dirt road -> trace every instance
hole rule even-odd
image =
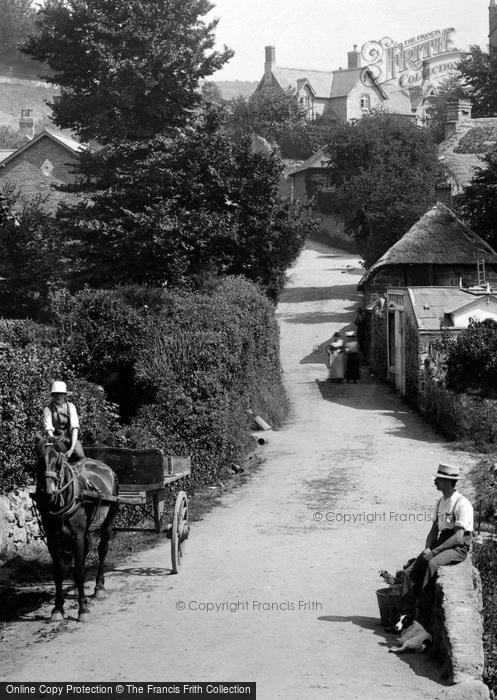
[[[49,605],[5,629],[2,678],[7,680],[126,681],[256,681],[259,700],[367,699],[390,700],[440,697],[443,689],[437,669],[425,655],[398,657],[387,652],[395,638],[384,634],[379,624],[375,590],[381,586],[378,569],[393,570],[420,549],[429,526],[430,509],[436,497],[432,476],[440,459],[456,461],[468,469],[470,457],[454,451],[385,386],[375,384],[363,367],[362,381],[356,385],[327,384],[324,357],[311,351],[350,323],[358,298],[355,288],[359,277],[356,259],[316,244],[302,253],[278,308],[285,378],[293,409],[287,428],[274,434],[264,450],[264,467],[244,486],[222,499],[222,504],[194,526],[184,567],[178,576],[170,576],[168,547],[162,547],[140,554],[107,576],[108,599],[92,605],[92,621],[84,626],[70,620],[65,632],[52,635],[50,624],[39,618],[48,614]],[[9,655],[4,650],[21,626],[28,646]]]

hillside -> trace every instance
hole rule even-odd
[[[55,87],[49,85],[37,79],[31,79],[0,75],[0,127],[8,127],[13,130],[17,130],[21,109],[31,109],[35,124],[47,123],[51,111],[46,102],[51,101],[58,91]],[[255,90],[258,84],[254,81],[217,81],[216,85],[220,88],[223,98],[227,100],[240,96],[250,96]]]
[[[31,109],[35,123],[47,121],[51,111],[46,102],[51,100],[58,93],[57,89],[38,80],[23,79],[4,76],[0,76],[0,126],[5,126],[17,130],[21,109]]]

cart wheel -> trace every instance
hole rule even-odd
[[[188,510],[188,500],[185,492],[182,491],[178,493],[175,503],[172,522],[171,537],[171,549],[172,573],[177,574],[181,565],[185,546],[189,533]]]

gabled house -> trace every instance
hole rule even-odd
[[[420,218],[403,237],[392,246],[365,274],[359,282],[358,289],[364,292],[366,304],[373,302],[390,287],[429,286],[469,287],[488,282],[497,289],[497,254],[488,244],[461,221],[456,216],[447,206],[439,202]]]
[[[40,197],[45,208],[52,211],[61,200],[68,201],[72,199],[72,195],[57,191],[53,186],[75,182],[74,166],[77,162],[79,155],[85,147],[73,139],[50,129],[46,129],[31,138],[23,139],[23,144],[15,150],[11,150],[3,159],[0,153],[0,186],[8,183],[14,186],[19,193],[21,200],[29,200]]]
[[[375,109],[380,109],[388,99],[386,94],[369,69],[360,65],[360,54],[356,50],[349,53],[349,68],[328,71],[281,67],[276,64],[275,47],[268,45],[265,49],[264,74],[255,92],[268,88],[285,90],[292,87],[296,92],[298,103],[305,112],[308,119],[322,118],[334,121],[344,122],[353,119],[357,119]]]

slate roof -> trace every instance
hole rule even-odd
[[[458,219],[454,213],[442,203],[438,202],[412,226],[404,236],[392,246],[385,253],[367,272],[360,281],[358,287],[360,289],[374,278],[378,271],[388,266],[432,264],[442,265],[459,264],[473,264],[482,259],[489,263],[497,264],[497,254],[484,240]]]
[[[0,158],[0,167],[2,167],[14,160],[25,151],[30,148],[44,137],[47,136],[62,146],[73,154],[81,153],[86,147],[82,144],[71,138],[50,129],[44,128],[41,132],[37,134],[31,139],[26,142],[3,159]]]
[[[364,68],[359,68],[325,71],[306,69],[291,68],[276,66],[272,68],[272,74],[282,89],[291,87],[295,88],[306,79],[317,97],[328,99],[333,98],[346,97],[360,80]],[[376,85],[377,89],[382,90],[382,86]],[[265,81],[263,77],[261,84]]]
[[[440,325],[446,314],[467,304],[475,300],[483,294],[475,294],[468,291],[454,287],[408,287],[407,289],[417,321],[419,330],[436,331],[440,330]]]
[[[333,71],[321,71],[315,70],[280,67],[276,66],[272,71],[274,77],[277,81],[281,88],[285,89],[291,87],[296,87],[298,81],[302,79],[307,79],[315,93],[316,97],[321,98],[329,98],[331,91],[331,85],[333,77]]]

